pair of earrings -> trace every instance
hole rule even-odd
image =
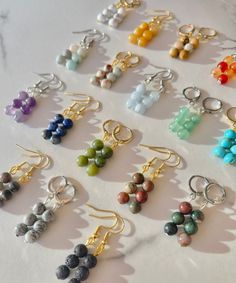
[[[10,200],[16,192],[18,192],[23,184],[27,183],[32,178],[33,172],[37,169],[42,169],[46,168],[50,164],[50,160],[49,156],[45,154],[40,152],[36,152],[25,148],[19,145],[17,145],[17,146],[25,151],[30,154],[29,157],[30,159],[34,159],[36,158],[40,160],[36,163],[31,162],[27,160],[13,166],[12,166],[8,172],[3,172],[0,177],[0,207],[3,207],[5,202]]]
[[[30,213],[24,217],[23,223],[18,224],[15,228],[15,233],[17,237],[24,236],[24,241],[27,243],[33,243],[39,239],[42,233],[46,231],[48,224],[55,220],[55,211],[61,207],[67,204],[73,200],[75,196],[76,192],[76,188],[66,177],[62,176],[56,176],[49,180],[47,191],[48,195],[44,202],[39,202],[34,205],[32,209],[32,213]]]
[[[133,138],[133,133],[131,129],[125,126],[121,123],[117,121],[113,120],[108,120],[103,123],[102,129],[103,127],[103,136],[102,140],[100,139],[96,139],[92,142],[91,146],[86,151],[84,155],[78,156],[77,160],[77,164],[79,167],[83,167],[87,166],[87,173],[89,176],[93,176],[97,175],[102,167],[104,167],[108,159],[110,159],[113,155],[113,151],[118,147],[125,144],[129,143]]]
[[[159,147],[144,145],[139,145],[145,147],[153,151],[157,152],[158,156],[153,157],[151,160],[147,161],[147,163],[143,165],[141,174],[140,172],[132,174],[132,182],[126,183],[124,191],[118,194],[117,199],[120,204],[124,204],[129,203],[129,210],[134,214],[141,212],[142,206],[140,206],[148,200],[148,193],[154,190],[154,181],[163,173],[166,168],[174,168],[178,167],[181,161],[181,157],[177,153],[170,149],[163,147]],[[145,174],[149,174],[146,177]]]
[[[116,4],[111,4],[100,13],[97,16],[97,22],[105,24],[113,28],[117,28],[119,24],[123,21],[127,14],[127,10],[132,8],[136,8],[140,6],[141,5],[141,1],[139,0],[125,1],[127,0],[121,0]]]
[[[129,68],[130,68],[134,67],[138,65],[140,61],[140,57],[137,55],[131,52],[119,52],[116,56],[112,64],[108,64],[103,67],[103,69],[98,70],[98,71],[95,76],[94,76],[90,79],[90,83],[94,85],[99,86],[102,88],[109,89],[112,85],[122,74],[124,72]]]
[[[131,95],[126,104],[127,108],[132,110],[137,113],[142,114],[144,114],[148,109],[152,107],[154,103],[158,101],[161,95],[161,94],[165,93],[166,89],[164,83],[164,82],[172,79],[173,77],[173,72],[169,69],[163,69],[165,70],[152,74],[146,74],[147,78],[142,83],[137,86],[135,90]]]
[[[130,43],[135,44],[136,44],[141,47],[145,47],[159,32],[162,27],[163,23],[163,22],[168,21],[173,19],[173,14],[169,11],[164,11],[166,13],[164,14],[157,15],[152,18],[150,22],[144,22],[140,24],[140,25],[136,27],[132,34],[130,34],[128,38]],[[164,12],[161,10],[155,10],[152,12],[157,13],[162,13]]]
[[[96,29],[90,29],[86,30],[77,32],[72,32],[75,34],[85,33],[84,37],[83,38],[80,42],[79,44],[71,44],[68,49],[67,49],[61,54],[56,57],[56,63],[60,65],[64,65],[68,70],[75,71],[83,60],[88,56],[89,50],[93,47],[95,43],[99,42],[105,39],[105,34]]]
[[[41,73],[37,74],[41,79],[31,87],[29,87],[24,91],[20,91],[17,98],[13,99],[12,103],[6,106],[4,110],[5,114],[13,117],[16,122],[23,122],[27,119],[29,115],[33,110],[36,107],[38,98],[44,95],[53,91],[63,89],[64,84],[55,74],[51,73]]]
[[[176,234],[179,232],[178,236],[178,240],[179,244],[183,247],[190,245],[192,240],[191,236],[197,233],[198,229],[198,223],[201,223],[204,219],[204,214],[202,211],[208,204],[215,205],[222,204],[225,200],[226,196],[226,192],[224,188],[217,183],[211,181],[207,178],[199,175],[193,175],[189,180],[190,198],[190,202],[198,198],[201,202],[200,208],[194,209],[191,203],[186,201],[180,203],[179,207],[179,211],[174,212],[171,216],[171,222],[166,223],[164,227],[164,231],[167,235],[171,236]],[[194,185],[194,180],[196,181]]]
[[[228,56],[226,56],[222,61],[218,63],[217,67],[212,70],[211,75],[215,78],[216,78],[218,83],[221,84],[225,84],[229,81],[228,80],[233,78],[236,74],[236,53],[233,54]]]
[[[104,210],[100,209],[88,204],[86,205],[98,212],[106,213],[106,216],[101,216],[92,214],[89,216],[101,219],[114,219],[114,223],[110,226],[100,225],[96,228],[94,232],[88,239],[85,244],[80,244],[76,245],[74,249],[74,253],[67,256],[65,260],[65,264],[59,266],[56,270],[56,275],[57,279],[64,280],[72,275],[74,277],[67,283],[78,283],[84,281],[88,278],[90,273],[90,269],[94,268],[97,264],[97,257],[104,251],[110,240],[112,236],[119,235],[124,230],[125,226],[124,219],[117,213],[113,211],[109,210]],[[71,274],[73,271],[73,275]]]
[[[69,92],[64,94],[69,95],[78,96],[82,99],[74,99],[72,104],[63,111],[62,114],[56,114],[54,118],[50,122],[47,129],[43,130],[42,137],[46,140],[50,140],[52,144],[60,144],[63,137],[67,134],[68,130],[72,128],[75,122],[82,117],[85,112],[90,111],[99,111],[101,107],[101,103],[99,101],[95,100],[91,97],[84,94],[72,93]]]
[[[203,27],[198,29],[196,34],[196,29],[194,25],[190,24],[187,24],[180,27],[178,32],[179,36],[178,40],[176,42],[172,48],[170,49],[169,54],[171,57],[175,58],[179,57],[179,59],[184,60],[188,59],[193,50],[198,48],[200,42],[201,42],[212,39],[216,36],[217,32],[214,29],[208,28]]]
[[[215,156],[222,158],[225,164],[235,164],[236,162],[236,107],[232,107],[227,110],[227,114],[226,115],[228,119],[232,124],[232,129],[229,129],[224,132],[223,138],[219,141],[218,146],[213,149],[213,152]]]
[[[206,97],[202,102],[201,106],[197,103],[201,96],[201,90],[196,87],[188,87],[183,90],[183,94],[185,98],[189,103],[189,106],[185,106],[181,107],[178,113],[170,124],[169,129],[174,133],[181,139],[187,140],[191,133],[201,121],[203,114],[213,114],[222,109],[222,101],[218,99],[210,97]]]

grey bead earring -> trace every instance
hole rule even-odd
[[[23,223],[18,224],[15,228],[15,233],[17,237],[24,236],[25,243],[33,243],[38,240],[42,233],[46,230],[49,223],[55,220],[55,211],[59,208],[72,201],[75,196],[76,192],[76,188],[66,177],[62,176],[58,176],[53,178],[49,181],[47,190],[48,192],[48,196],[44,202],[39,202],[34,205],[32,209],[32,212],[25,216]]]

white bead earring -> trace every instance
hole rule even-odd
[[[164,85],[164,82],[173,78],[173,72],[169,69],[165,69],[165,70],[152,74],[146,74],[147,78],[141,83],[137,86],[135,90],[131,95],[126,104],[127,108],[132,110],[137,113],[142,114],[144,114],[147,110],[149,108],[153,106],[153,104],[159,100],[161,94],[164,93],[166,89]]]

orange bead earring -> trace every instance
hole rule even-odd
[[[139,25],[133,32],[133,33],[129,35],[128,40],[129,38],[130,43],[135,44],[139,46],[144,47],[152,40],[152,38],[156,36],[161,28],[163,22],[166,21],[173,19],[173,14],[169,11],[157,10],[153,11],[157,13],[161,13],[165,12],[165,14],[163,14],[157,15],[152,18],[150,22],[144,22]]]

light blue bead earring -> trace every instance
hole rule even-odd
[[[98,30],[94,29],[88,29],[88,30],[72,32],[75,34],[83,33],[85,34],[83,38],[80,42],[79,44],[71,44],[69,48],[70,49],[67,49],[61,54],[56,57],[56,63],[60,65],[64,65],[68,70],[75,71],[79,65],[87,56],[89,52],[89,49],[93,47],[94,43],[97,42],[104,40],[106,36]]]
[[[165,90],[164,82],[173,78],[173,72],[169,69],[165,69],[165,70],[152,74],[146,74],[147,78],[141,83],[137,86],[135,90],[131,95],[126,104],[127,108],[132,110],[137,113],[142,114],[144,114],[147,110],[148,109],[153,106],[153,104],[159,100],[161,94],[164,93],[166,89]]]
[[[218,146],[216,146],[213,150],[213,154],[218,157],[222,158],[225,164],[235,164],[236,162],[236,107],[232,107],[227,110],[226,116],[232,124],[232,129],[227,129],[224,133],[223,138],[219,141]]]

